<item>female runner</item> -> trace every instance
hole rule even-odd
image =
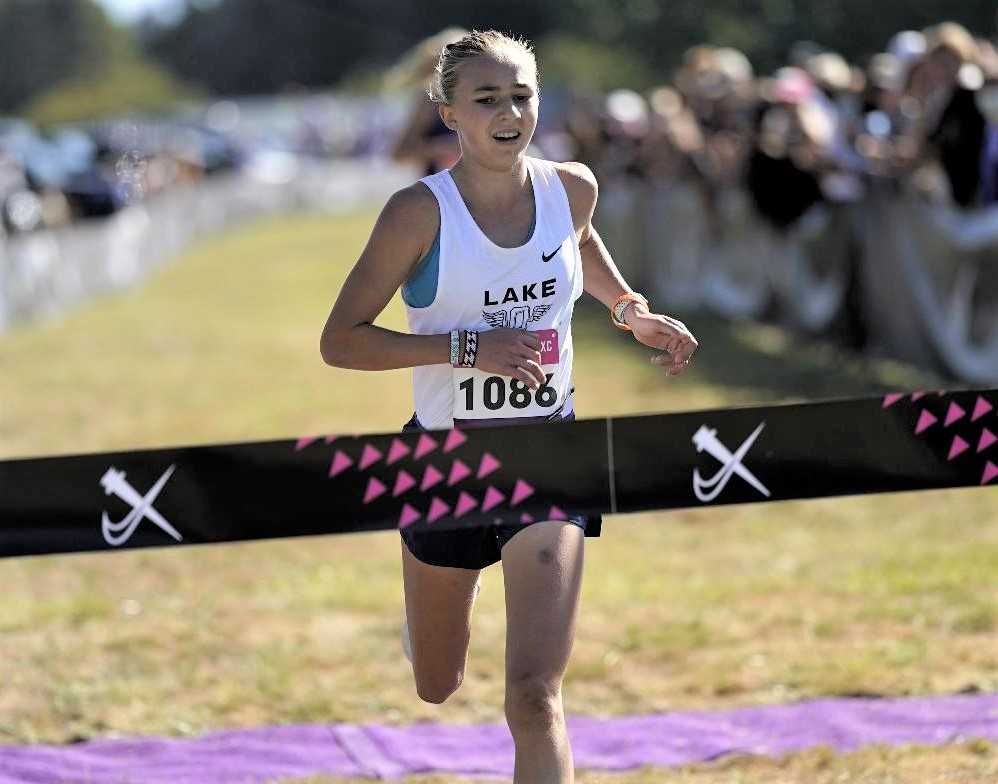
[[[383,208],[364,250],[340,291],[321,336],[321,353],[326,363],[338,367],[373,370],[413,367],[415,412],[406,429],[438,429],[573,419],[571,318],[574,303],[584,290],[609,307],[611,321],[660,353],[650,359],[676,376],[686,368],[698,343],[681,321],[651,312],[645,299],[625,283],[591,222],[598,188],[591,171],[581,163],[554,163],[524,155],[537,124],[539,95],[536,63],[529,44],[493,31],[474,31],[441,51],[430,94],[445,125],[457,134],[462,152],[457,164],[395,193]],[[512,518],[491,526],[436,532],[416,524],[400,530],[407,636],[417,692],[426,702],[443,703],[462,683],[470,637],[471,615],[481,569],[502,560],[507,614],[505,715],[515,744],[514,783],[572,783],[572,756],[565,727],[561,687],[573,641],[583,566],[583,537],[599,535],[600,518],[576,515],[567,520],[544,520],[525,525]],[[376,327],[373,322],[401,287],[411,335]]]

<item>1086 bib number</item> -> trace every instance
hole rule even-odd
[[[557,401],[557,391],[549,385],[554,374],[545,374],[545,383],[534,392],[524,383],[516,379],[510,379],[507,391],[507,379],[500,376],[489,376],[484,380],[482,388],[482,403],[489,411],[497,411],[507,404],[516,409],[525,409],[533,403],[541,407],[548,408],[554,406]],[[476,408],[474,378],[469,378],[459,384],[459,389],[465,393],[465,410],[472,411]]]

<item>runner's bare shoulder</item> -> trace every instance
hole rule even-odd
[[[555,162],[554,166],[567,193],[576,230],[581,232],[583,228],[587,226],[592,217],[598,196],[598,187],[596,179],[592,172],[586,164],[578,162]]]
[[[439,209],[435,196],[425,184],[417,182],[394,193],[388,200],[377,221],[361,260],[372,261],[379,266],[386,264],[390,265],[400,280],[404,281],[415,266],[431,247],[440,225]]]

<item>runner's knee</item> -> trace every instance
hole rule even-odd
[[[463,672],[458,672],[448,677],[443,677],[434,674],[426,675],[416,674],[415,679],[417,693],[421,700],[433,704],[442,704],[453,694],[457,691],[463,681]]]
[[[563,710],[561,698],[561,676],[515,675],[507,680],[505,700],[505,711],[508,723],[512,732],[537,730],[549,727],[561,719]]]

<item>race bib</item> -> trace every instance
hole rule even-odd
[[[532,332],[541,340],[541,363],[545,376],[545,383],[535,391],[518,379],[484,372],[474,368],[453,368],[454,419],[482,419],[551,416],[564,401],[567,394],[568,380],[559,365],[559,338],[557,330],[549,329]]]

